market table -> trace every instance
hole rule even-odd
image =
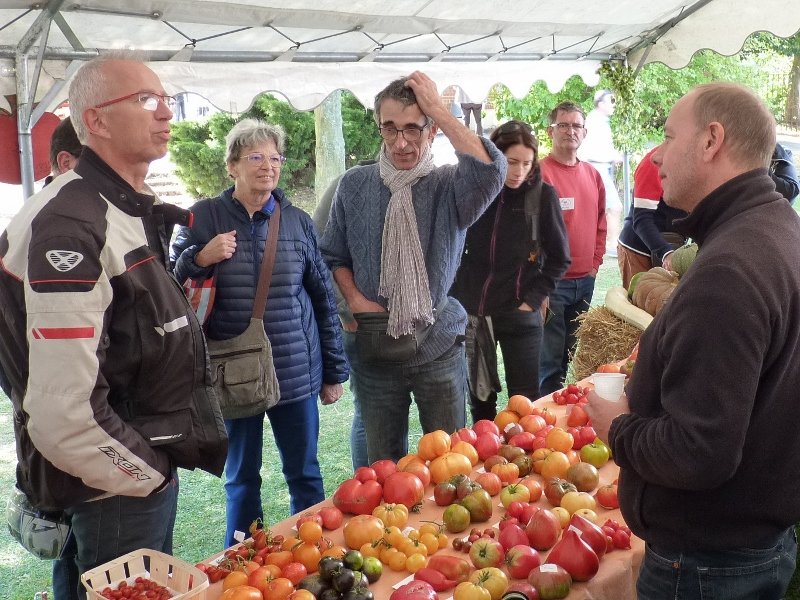
[[[632,535],[630,550],[615,550],[601,557],[599,571],[590,581],[583,583],[574,583],[567,600],[622,600],[635,597],[635,583],[644,552],[644,541]],[[383,574],[379,581],[369,586],[377,600],[387,600],[398,583],[413,577],[407,572],[393,572],[385,565]],[[441,521],[444,509],[434,503],[431,484],[426,490],[420,513],[410,513],[408,526],[417,527],[424,521]],[[534,402],[535,406],[551,409],[557,416],[556,425],[565,427],[567,413],[566,406],[557,405],[549,395]],[[613,482],[617,478],[619,470],[614,461],[610,461],[600,469],[600,485]],[[297,515],[270,526],[272,533],[289,536],[294,534],[294,525]],[[487,523],[474,524],[481,529],[497,524],[505,513],[497,495],[493,500],[495,504],[493,515]],[[598,524],[602,524],[608,518],[623,522],[620,511],[603,509],[597,505]],[[217,600],[222,591],[222,582],[210,585],[206,600]],[[344,545],[342,528],[325,533],[335,543]],[[468,560],[468,554],[457,552],[449,547],[438,552],[459,556]],[[305,512],[313,512],[323,506],[332,505],[332,500],[326,500]],[[542,508],[552,508],[544,496],[537,503]],[[438,593],[441,600],[452,598],[452,591]],[[465,537],[471,527],[467,531],[457,534],[448,534],[448,538]],[[480,462],[473,473],[473,477],[483,469]],[[216,555],[205,562],[212,562],[220,555]],[[540,552],[544,562],[547,552]]]

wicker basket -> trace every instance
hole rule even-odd
[[[167,588],[173,593],[173,598],[183,600],[205,600],[205,591],[209,584],[206,574],[193,566],[172,556],[150,549],[142,549],[129,553],[84,573],[81,577],[82,582],[87,591],[87,598],[94,600],[104,600],[100,593],[107,587],[116,588],[121,581],[131,583],[139,576],[146,577]],[[149,560],[149,570],[146,566],[145,560]]]

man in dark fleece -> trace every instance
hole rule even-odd
[[[733,83],[700,85],[676,103],[665,125],[665,140],[652,156],[663,182],[665,203],[690,214],[676,223],[678,231],[695,239],[702,249],[661,312],[642,335],[636,369],[619,403],[608,402],[591,393],[588,409],[598,434],[609,442],[620,469],[619,489],[622,514],[634,533],[646,541],[646,552],[637,583],[638,598],[782,598],[794,571],[797,546],[793,525],[800,519],[800,441],[795,428],[800,412],[797,396],[800,377],[800,217],[776,190],[767,168],[775,145],[775,122],[764,103],[748,89]]]

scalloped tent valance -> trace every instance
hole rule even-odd
[[[697,50],[709,47],[726,54],[737,52],[751,32],[765,29],[785,38],[800,29],[800,11],[788,11],[786,0],[666,0],[645,3],[638,0],[575,0],[567,5],[551,0],[495,0],[396,0],[392,3],[374,0],[290,0],[280,3],[267,0],[52,0],[34,5],[28,0],[5,0],[0,7],[0,96],[17,92],[14,60],[19,46],[49,9],[56,16],[48,27],[42,74],[36,100],[47,99],[51,108],[66,96],[63,92],[47,95],[55,83],[68,77],[70,63],[111,48],[134,48],[148,51],[171,92],[196,91],[220,108],[241,110],[250,104],[255,93],[277,90],[299,109],[311,109],[336,89],[347,88],[368,105],[376,91],[392,79],[419,67],[432,74],[441,88],[457,82],[473,97],[483,97],[494,83],[505,83],[515,95],[524,95],[534,81],[542,80],[556,90],[574,73],[593,84],[598,60],[627,57],[632,63],[660,61],[677,68],[685,65]]]

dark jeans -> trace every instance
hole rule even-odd
[[[502,352],[507,393],[509,397],[518,394],[525,396],[532,400],[539,399],[539,358],[542,340],[542,320],[540,311],[524,311],[515,309],[507,312],[492,316],[491,321],[495,341],[499,344]],[[480,400],[470,391],[470,410],[473,422],[483,419],[494,420],[497,410],[497,394],[492,391],[484,402]],[[467,358],[470,370],[472,370],[472,361],[477,359],[472,352],[468,352]]]
[[[63,558],[53,563],[53,587],[56,600],[86,599],[86,590],[79,581],[80,574],[135,550],[146,548],[172,555],[173,531],[177,509],[178,487],[177,473],[173,473],[172,482],[159,492],[145,497],[114,496],[104,499],[80,504],[65,511],[70,517],[75,544],[72,555],[65,550]]]
[[[287,404],[279,404],[267,411],[276,445],[281,458],[283,475],[289,489],[290,499],[290,513],[296,514],[324,499],[323,481],[317,456],[317,448],[319,433],[319,415],[316,395],[307,399]],[[225,546],[229,547],[236,543],[233,532],[240,531],[248,537],[248,527],[254,519],[263,518],[263,510],[261,494],[261,476],[264,423],[264,413],[251,417],[224,421],[229,438],[229,446],[225,469],[225,488],[227,505]]]
[[[550,305],[551,317],[544,327],[539,369],[540,373],[540,394],[546,395],[562,388],[566,377],[570,356],[576,346],[577,317],[589,310],[596,278],[589,276],[577,279],[562,279],[550,295]]]
[[[795,530],[791,526],[775,546],[765,549],[742,548],[725,551],[699,551],[688,553],[672,552],[647,545],[637,582],[638,600],[776,600],[782,598],[789,584],[795,569],[797,546]]]
[[[426,433],[440,429],[452,432],[465,425],[465,408],[467,389],[465,352],[463,343],[457,343],[437,359],[419,366],[409,366],[363,361],[357,353],[348,354],[352,368],[350,383],[366,432],[369,463],[382,459],[398,460],[408,453],[408,421],[412,397],[418,408],[422,430]],[[355,335],[344,331],[344,337]]]

